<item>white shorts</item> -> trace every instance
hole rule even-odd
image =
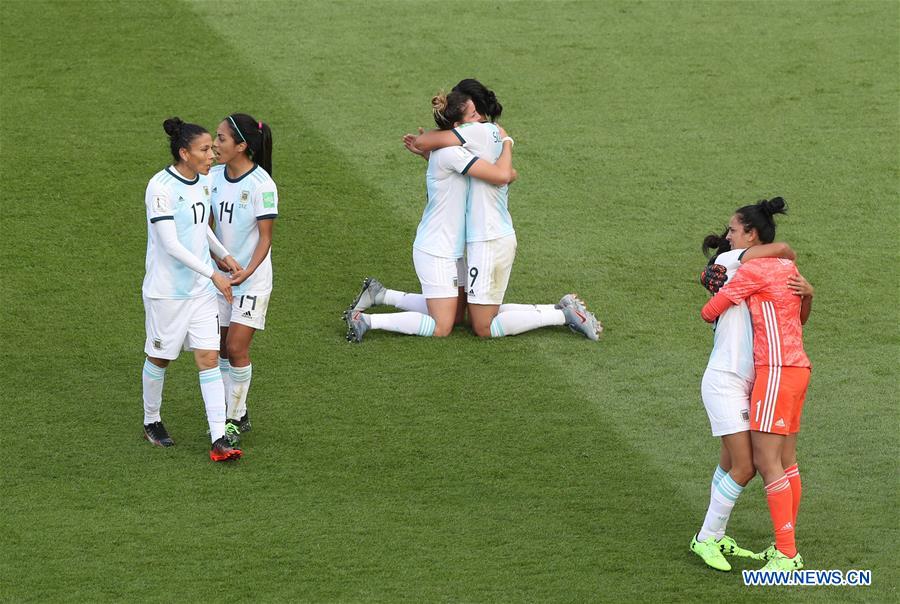
[[[753,379],[744,378],[733,372],[707,368],[702,378],[701,389],[702,400],[708,414],[713,436],[721,436],[750,430],[749,402],[753,385]]]
[[[512,234],[502,238],[489,241],[471,242],[467,244],[467,260],[468,270],[465,284],[469,304],[494,305],[502,304],[508,284],[515,256],[517,244],[516,236]]]
[[[270,294],[256,294],[234,295],[232,306],[228,305],[223,295],[217,294],[218,308],[218,319],[220,327],[227,327],[232,323],[242,324],[258,330],[264,330],[268,305],[270,298]]]
[[[215,294],[209,293],[200,297],[185,299],[161,299],[144,297],[146,338],[145,353],[151,357],[172,360],[177,359],[181,350],[219,350],[219,327],[217,318],[218,310]]]
[[[427,298],[456,298],[459,294],[459,266],[461,259],[438,257],[414,248],[413,253],[413,260],[416,273],[421,285],[422,294]]]

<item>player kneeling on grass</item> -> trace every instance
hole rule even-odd
[[[412,335],[442,337],[450,334],[459,314],[460,280],[459,265],[465,251],[465,232],[466,194],[470,176],[498,185],[508,184],[514,176],[512,165],[512,140],[501,142],[502,150],[495,163],[478,157],[461,147],[441,149],[430,154],[426,175],[427,201],[413,245],[413,263],[422,288],[422,293],[425,304],[407,312],[372,315],[363,314],[356,303],[344,315],[348,328],[347,341],[360,342],[368,329],[379,329]],[[474,105],[461,93],[453,92],[446,96],[438,95],[432,101],[434,117],[439,127],[450,128],[461,123],[466,112],[475,114]]]
[[[230,115],[218,125],[214,147],[220,164],[211,169],[213,218],[217,235],[227,248],[234,251],[237,261],[245,268],[232,273],[233,303],[218,295],[220,335],[219,365],[224,381],[227,410],[226,433],[232,444],[238,444],[241,434],[249,431],[251,427],[246,403],[252,375],[252,368],[249,351],[255,331],[264,329],[273,282],[271,251],[274,220],[278,213],[278,191],[271,177],[272,163],[272,135],[268,125],[246,114],[236,113]],[[220,268],[230,273],[231,268],[219,262]]]
[[[193,350],[212,443],[209,455],[214,462],[238,459],[243,453],[230,445],[225,436],[226,407],[223,382],[217,359],[219,340],[217,316],[216,288],[230,303],[232,295],[229,279],[214,270],[210,251],[236,272],[241,268],[223,245],[218,241],[207,223],[210,213],[210,184],[207,176],[214,159],[211,135],[202,127],[173,118],[164,121],[164,128],[169,137],[174,164],[155,174],[147,186],[145,198],[148,239],[145,276],[142,289],[146,318],[146,358],[143,374],[144,437],[155,445],[166,447],[174,445],[161,419],[160,413],[165,372],[170,362],[178,357],[182,348]]]
[[[597,340],[602,327],[577,296],[568,293],[558,304],[503,304],[517,245],[511,217],[508,210],[508,183],[498,183],[466,176],[465,219],[466,262],[458,258],[456,281],[468,312],[473,331],[481,337],[502,337],[553,325],[565,325],[593,340]],[[474,156],[499,164],[506,143],[513,145],[513,140],[494,121],[501,115],[502,107],[494,93],[475,79],[462,80],[448,96],[437,95],[432,101],[434,116],[438,129],[416,136],[407,134],[403,139],[407,149],[431,162],[432,157],[460,147]],[[353,317],[375,305],[385,304],[408,310],[424,305],[425,296],[387,289],[374,278],[366,278],[361,291],[346,313]],[[383,315],[359,315],[371,323],[379,323]]]
[[[690,549],[704,560],[708,566],[726,572],[732,568],[724,556],[753,557],[753,552],[739,547],[733,538],[726,535],[726,527],[735,503],[745,487],[755,475],[751,445],[749,407],[754,375],[752,329],[750,314],[745,302],[727,309],[714,324],[714,344],[701,385],[702,400],[708,415],[713,435],[721,438],[720,459],[713,476],[709,506],[701,528],[691,541]],[[716,293],[725,282],[734,275],[743,262],[762,257],[782,257],[793,259],[795,255],[787,244],[749,241],[730,226],[722,235],[709,235],[703,242],[703,253],[715,250],[706,269],[701,275],[701,283],[712,293]]]

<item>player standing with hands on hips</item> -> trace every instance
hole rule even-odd
[[[146,359],[143,370],[144,435],[153,445],[166,447],[174,445],[161,419],[160,412],[165,372],[170,361],[177,358],[182,348],[193,350],[212,443],[209,456],[214,462],[238,459],[243,453],[229,444],[225,437],[225,409],[222,377],[217,363],[218,335],[216,289],[227,299],[233,297],[228,277],[214,271],[210,251],[235,272],[241,268],[208,227],[210,211],[210,184],[207,176],[214,160],[211,135],[204,128],[183,121],[176,117],[164,121],[174,162],[151,178],[146,190],[145,199],[148,233],[145,276],[142,289],[146,318]]]
[[[246,114],[235,113],[226,117],[218,126],[213,145],[220,164],[211,169],[213,218],[216,234],[228,249],[232,250],[243,269],[232,273],[233,301],[223,294],[218,296],[220,334],[219,353],[219,367],[223,375],[227,408],[226,433],[232,445],[237,445],[241,433],[251,429],[246,403],[252,375],[249,350],[255,331],[264,329],[273,280],[271,249],[274,220],[278,211],[278,195],[276,186],[270,175],[272,170],[272,134],[268,125]],[[227,271],[231,268],[220,263],[220,267]]]

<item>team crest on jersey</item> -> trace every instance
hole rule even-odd
[[[204,195],[208,197],[210,196],[209,187],[206,185],[203,186]]]
[[[245,204],[248,202],[250,193],[248,190],[243,190],[241,193],[240,199],[240,203]]]

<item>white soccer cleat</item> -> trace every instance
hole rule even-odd
[[[573,332],[580,333],[592,341],[597,341],[603,328],[601,324],[594,314],[588,311],[583,301],[574,294],[566,294],[555,307],[563,311],[566,319],[566,324]]]
[[[376,279],[372,277],[367,277],[363,282],[361,291],[343,314],[342,318],[347,321],[353,312],[362,312],[373,306],[379,305],[383,304],[385,295],[387,288]]]

